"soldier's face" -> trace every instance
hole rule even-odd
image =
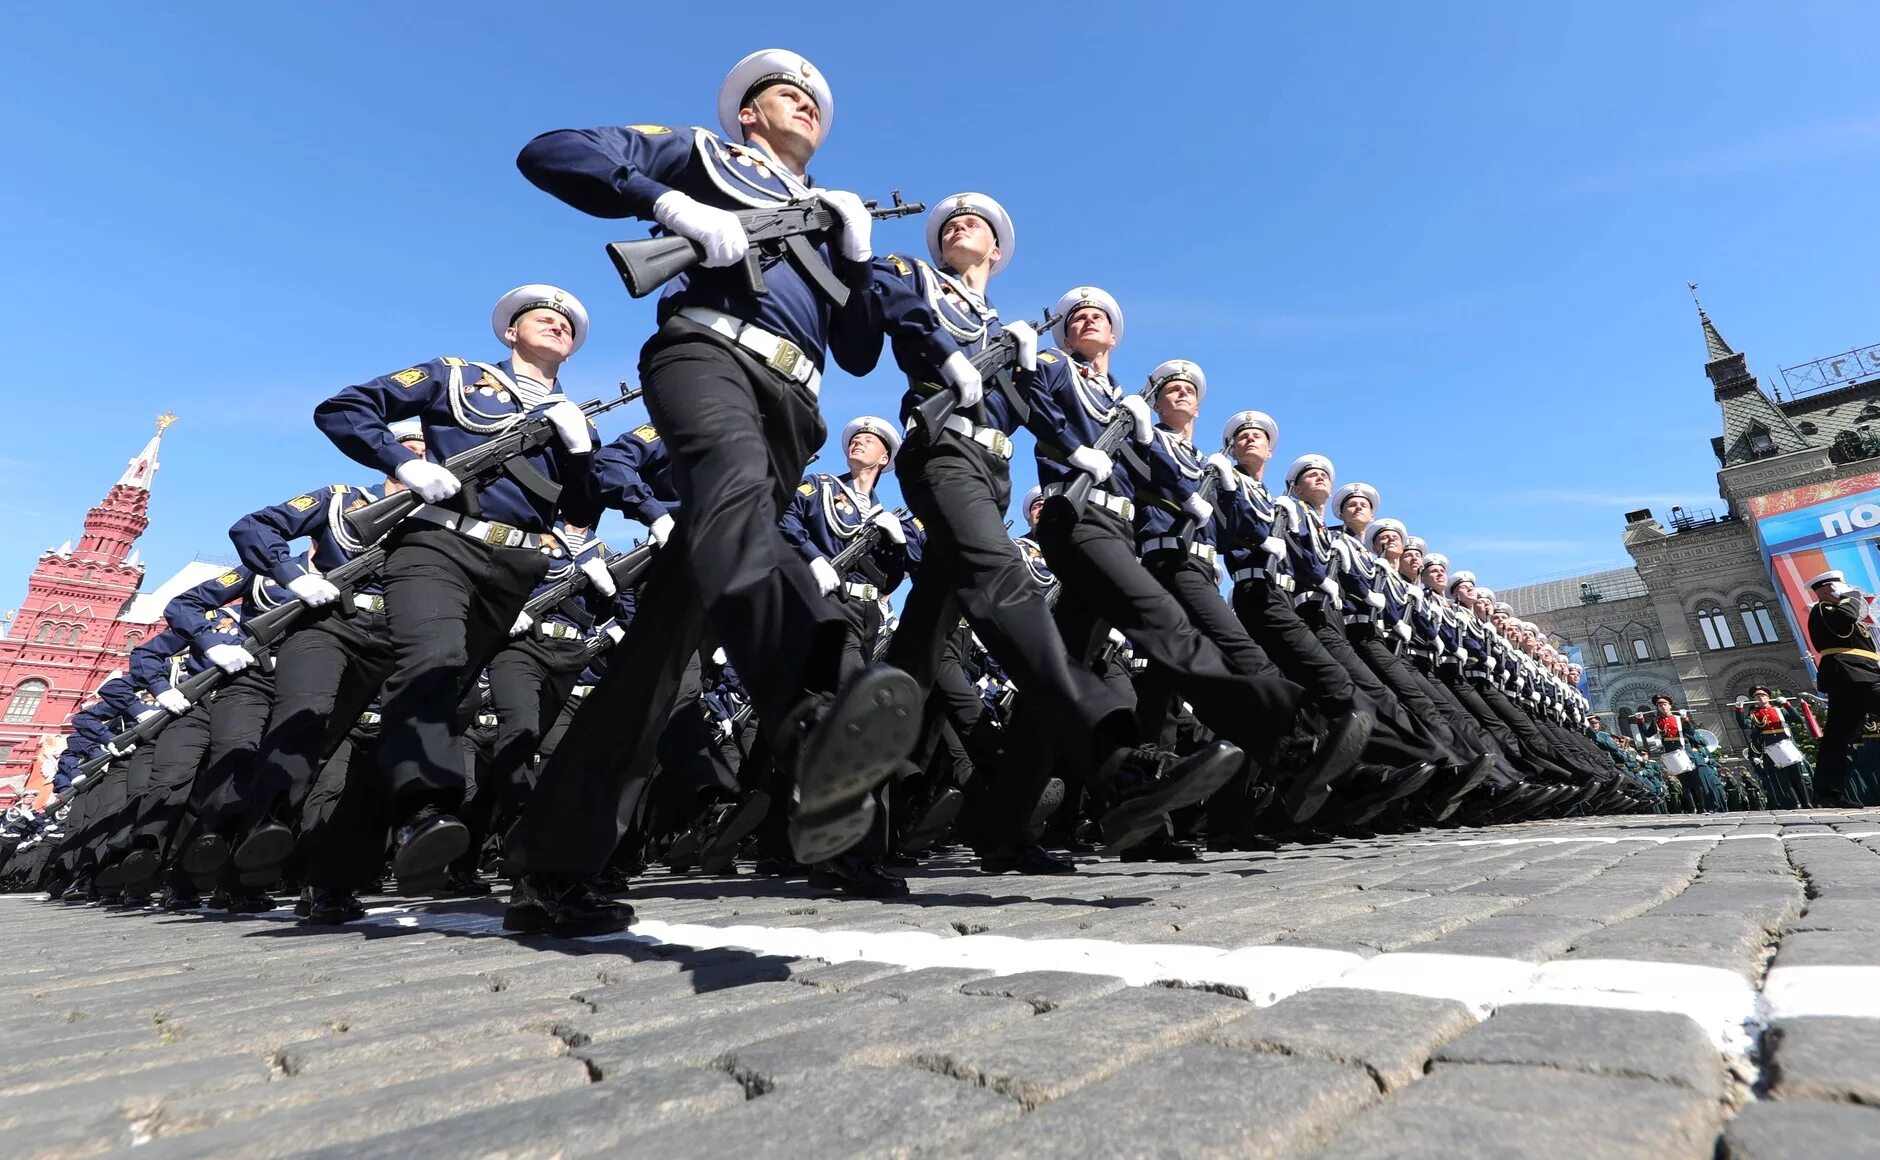
[[[505,333],[505,339],[512,347],[532,357],[549,357],[558,362],[566,359],[573,351],[573,323],[558,311],[546,308],[537,308],[525,312],[512,321]]]
[[[1044,498],[1040,497],[1032,502],[1027,509],[1026,516],[1028,523],[1032,528],[1036,526],[1044,505]]]
[[[1403,537],[1394,529],[1387,529],[1377,533],[1373,539],[1373,550],[1379,555],[1389,560],[1397,560],[1402,553]]]
[[[861,431],[851,438],[846,449],[846,454],[852,469],[859,469],[882,466],[886,464],[888,457],[886,445],[878,436],[871,432]]]
[[[1164,383],[1158,392],[1156,403],[1157,416],[1168,426],[1179,427],[1193,420],[1198,414],[1198,394],[1193,383],[1183,379],[1173,379]]]
[[[1241,467],[1254,471],[1261,469],[1270,460],[1272,453],[1272,444],[1264,428],[1249,425],[1236,432],[1233,439],[1232,448],[1235,459]]]
[[[995,233],[984,219],[972,213],[961,213],[947,220],[942,226],[940,232],[941,253],[944,263],[953,270],[960,271],[987,261],[996,261],[999,256]]]
[[[1771,699],[1769,694],[1765,691],[1759,691],[1756,695],[1757,704],[1762,707],[1768,707],[1771,703]]]
[[[1444,590],[1447,584],[1447,571],[1446,566],[1439,564],[1425,566],[1422,575],[1423,582],[1427,588],[1440,593]]]
[[[1321,507],[1329,498],[1332,488],[1332,480],[1329,473],[1319,467],[1312,467],[1301,472],[1296,478],[1293,485],[1294,492],[1302,500],[1316,508]]]
[[[1475,611],[1478,617],[1489,618],[1492,614],[1492,606],[1490,602],[1484,598],[1477,597],[1474,603]]]
[[[1398,558],[1399,573],[1407,579],[1414,581],[1418,580],[1422,571],[1423,555],[1420,550],[1406,547]]]
[[[821,144],[823,132],[820,110],[811,96],[796,85],[779,83],[765,88],[740,109],[739,120],[748,137],[755,136],[774,146],[786,141],[799,142],[812,151]]]
[[[1349,525],[1354,525],[1361,529],[1372,521],[1373,511],[1370,499],[1362,494],[1355,493],[1347,497],[1339,512],[1342,519]]]
[[[1451,595],[1454,600],[1465,607],[1472,607],[1474,602],[1474,586],[1472,582],[1465,581],[1454,586]]]
[[[1112,349],[1117,345],[1113,327],[1107,312],[1095,306],[1087,306],[1074,310],[1067,322],[1066,331],[1073,353],[1089,358]]]
[[[1492,614],[1492,622],[1497,629],[1506,632],[1510,617],[1508,613],[1497,611]]]

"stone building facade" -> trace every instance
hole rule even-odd
[[[1787,622],[1746,513],[1752,499],[1788,489],[1858,476],[1880,469],[1880,375],[1788,401],[1770,397],[1747,369],[1745,356],[1731,348],[1700,306],[1699,316],[1706,347],[1705,373],[1721,411],[1723,434],[1713,439],[1723,513],[1672,511],[1663,523],[1648,510],[1627,513],[1621,539],[1635,566],[1503,591],[1501,597],[1581,658],[1595,710],[1627,716],[1643,709],[1655,693],[1665,692],[1732,747],[1742,742],[1728,707],[1757,683],[1791,691],[1813,689],[1805,645]]]

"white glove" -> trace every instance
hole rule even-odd
[[[854,262],[868,262],[872,257],[871,238],[873,218],[860,197],[852,192],[816,189],[811,192],[833,211],[841,226],[839,249],[843,257]]]
[[[718,724],[720,734],[724,737],[730,737],[734,731],[734,726],[732,720],[728,719],[721,719]]]
[[[1383,593],[1375,591],[1366,594],[1366,601],[1368,605],[1374,609],[1381,610],[1387,608],[1387,600]]]
[[[717,647],[714,651],[711,658],[714,664],[721,666],[728,664],[728,656],[722,647]]]
[[[191,702],[174,688],[169,688],[155,695],[156,702],[164,709],[174,715],[181,715],[191,709]]]
[[[161,710],[157,708],[148,708],[137,712],[134,719],[138,724],[158,714]]]
[[[310,607],[320,607],[338,600],[341,594],[339,589],[323,577],[309,573],[296,577],[286,585],[292,594]]]
[[[834,592],[840,584],[840,578],[826,558],[818,557],[810,561],[810,567],[821,594],[827,596]]]
[[[461,488],[461,481],[444,466],[422,459],[413,459],[400,464],[395,472],[395,477],[427,503],[437,503],[454,496]]]
[[[1239,486],[1239,476],[1237,466],[1234,461],[1221,452],[1216,452],[1207,457],[1207,466],[1215,472],[1218,482],[1218,490],[1225,491],[1233,490]]]
[[[872,518],[872,522],[882,530],[883,534],[897,544],[902,545],[906,543],[904,529],[898,517],[891,511],[884,510],[879,512]]]
[[[970,407],[979,403],[983,396],[983,382],[980,374],[963,352],[955,351],[943,363],[940,368],[941,378],[954,390],[960,407]]]
[[[1106,453],[1088,446],[1079,446],[1068,455],[1068,462],[1074,467],[1093,477],[1096,482],[1104,482],[1113,472],[1113,462]]]
[[[739,217],[731,211],[708,206],[677,190],[671,190],[657,197],[653,206],[653,218],[671,233],[698,243],[706,251],[702,265],[712,268],[726,267],[742,261],[751,246]]]
[[[1111,643],[1119,647],[1126,645],[1127,641],[1126,637],[1121,633],[1119,629],[1113,627],[1108,630],[1108,638]]]
[[[663,547],[668,541],[676,524],[674,518],[669,514],[663,514],[654,520],[650,527],[650,536],[657,545]]]
[[[222,643],[209,646],[203,651],[206,659],[230,675],[236,674],[256,663],[253,655],[240,645]]]
[[[604,597],[612,598],[616,593],[617,589],[606,560],[596,556],[583,563],[579,569],[587,577],[594,590]]]
[[[563,445],[570,453],[578,455],[590,453],[593,446],[587,417],[578,405],[571,400],[564,397],[556,399],[545,408],[542,415],[550,421]]]
[[[609,624],[603,631],[613,644],[618,645],[624,637],[626,631],[619,624]]]
[[[1030,324],[1022,320],[1016,320],[1011,322],[1002,324],[1004,332],[1013,336],[1017,344],[1017,362],[1020,369],[1027,371],[1035,371],[1037,366],[1038,335]]]
[[[1193,517],[1201,524],[1206,524],[1212,517],[1214,510],[1213,505],[1196,493],[1189,496],[1182,504],[1182,510]]]
[[[510,632],[511,637],[523,635],[528,632],[535,623],[532,616],[525,612],[519,612]]]
[[[107,754],[114,758],[121,758],[129,754],[135,746],[128,746],[120,749],[114,742],[108,741],[102,747]],[[79,784],[83,779],[85,775],[79,774],[74,776],[73,785]]]
[[[1154,424],[1148,403],[1138,395],[1129,395],[1120,400],[1120,407],[1130,415],[1134,422],[1134,438],[1137,443],[1148,444],[1154,437]]]

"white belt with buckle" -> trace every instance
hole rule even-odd
[[[381,720],[381,713],[374,711],[367,711],[362,713],[358,719],[358,724],[365,726],[378,725]]]
[[[511,548],[546,549],[550,555],[557,557],[565,555],[557,540],[541,533],[529,532],[504,523],[478,520],[429,505],[425,505],[413,511],[410,518],[442,527],[468,538],[494,547]]]
[[[837,589],[846,597],[860,601],[872,601],[878,598],[879,590],[874,584],[858,582],[845,582]]]
[[[1185,543],[1181,538],[1170,536],[1152,538],[1144,542],[1140,548],[1140,554],[1145,556],[1153,552],[1169,550],[1183,550],[1211,564],[1215,561],[1218,553],[1214,545],[1203,542]]]
[[[680,316],[710,329],[762,358],[766,365],[785,377],[806,386],[813,396],[819,396],[821,378],[820,372],[805,352],[791,341],[724,312],[701,306],[687,306],[678,310]]]
[[[570,624],[558,622],[541,622],[536,625],[536,629],[540,636],[557,639],[572,639],[582,635],[582,630]]]
[[[1003,459],[1010,460],[1015,447],[1009,436],[996,428],[978,426],[956,412],[948,417],[944,425],[946,429],[957,433]]]
[[[1111,511],[1127,521],[1133,520],[1135,508],[1131,500],[1094,487],[1086,495],[1086,503]],[[1043,494],[1050,496],[1060,495],[1066,491],[1067,484],[1057,483],[1046,487]]]
[[[496,715],[492,713],[479,713],[476,718],[476,725],[480,727],[489,728],[495,727],[498,723],[498,719]]]
[[[1282,591],[1291,593],[1295,587],[1294,578],[1289,574],[1256,567],[1248,567],[1235,570],[1230,577],[1237,583],[1255,580],[1262,580]]]
[[[385,609],[385,603],[383,595],[375,595],[355,594],[352,599],[354,607],[361,611],[377,613],[383,613]]]

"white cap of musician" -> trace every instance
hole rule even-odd
[[[893,462],[902,442],[902,434],[892,423],[878,416],[862,415],[850,420],[845,426],[842,433],[842,444],[844,451],[858,434],[869,433],[879,438],[887,450],[888,460],[883,471],[893,471]]]
[[[1068,323],[1073,312],[1085,307],[1094,307],[1103,311],[1109,319],[1114,341],[1120,345],[1124,331],[1124,316],[1116,300],[1106,291],[1096,286],[1077,286],[1064,293],[1054,306],[1052,313],[1061,317],[1052,331],[1055,342],[1061,350],[1069,351]]]
[[[926,224],[926,238],[930,256],[935,266],[943,266],[941,235],[946,223],[962,215],[976,216],[985,222],[993,233],[999,256],[991,265],[990,272],[996,274],[1008,264],[1015,251],[1015,229],[1007,212],[998,201],[982,193],[966,192],[946,197],[929,213]]]
[[[818,108],[824,141],[833,122],[834,108],[833,94],[824,75],[801,55],[784,49],[772,48],[750,53],[734,66],[721,86],[717,102],[719,123],[727,136],[738,141],[745,140],[744,129],[739,119],[739,112],[757,92],[774,84],[789,84],[809,95]]]
[[[1844,572],[1837,569],[1830,569],[1814,577],[1807,582],[1807,586],[1812,590],[1826,584],[1840,584],[1845,582]]]
[[[569,321],[572,331],[571,355],[583,345],[589,329],[589,316],[583,304],[571,293],[548,284],[528,284],[509,291],[500,298],[492,310],[491,327],[496,338],[508,346],[507,331],[522,314],[535,309],[549,309],[561,314]]]

